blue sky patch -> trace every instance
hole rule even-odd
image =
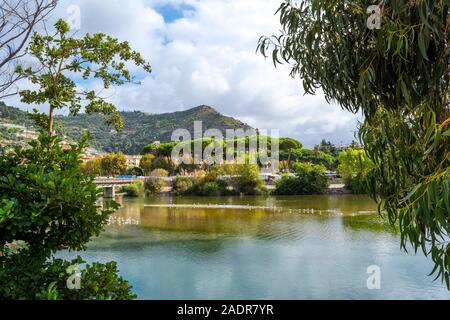
[[[183,18],[186,11],[192,11],[196,10],[190,5],[182,3],[183,4],[176,5],[170,4],[160,5],[155,8],[156,11],[160,13],[163,17],[166,23],[170,23],[176,20]]]

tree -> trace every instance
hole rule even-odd
[[[151,172],[153,168],[153,162],[155,158],[156,157],[152,154],[145,154],[147,155],[143,155],[140,161],[139,167],[142,169],[145,175],[149,175]]]
[[[58,1],[54,0],[2,0],[0,4],[0,99],[5,97],[17,94],[18,90],[16,83],[23,76],[14,72],[19,61],[25,54],[25,46],[34,28],[44,22],[47,17],[54,9]]]
[[[170,157],[156,157],[152,163],[152,171],[158,169],[163,169],[171,174],[173,174],[175,168],[174,167],[174,163],[172,162]]]
[[[219,175],[230,176],[225,179],[226,185],[230,190],[231,188],[236,195],[255,195],[266,194],[267,192],[263,182],[260,178],[260,170],[258,165],[249,163],[249,159],[247,156],[244,164],[234,163],[229,163],[222,165],[217,165],[209,174],[213,181],[222,180],[218,178]]]
[[[87,34],[79,39],[69,36],[70,29],[66,21],[60,20],[54,25],[56,32],[52,35],[41,35],[37,33],[33,35],[28,48],[28,53],[36,59],[38,66],[25,68],[18,66],[17,73],[31,81],[38,89],[34,91],[30,90],[19,91],[23,102],[31,104],[38,104],[49,103],[48,115],[35,111],[34,118],[39,126],[46,128],[48,132],[53,133],[54,113],[56,109],[69,108],[70,115],[76,115],[84,105],[86,114],[101,113],[107,117],[106,123],[114,126],[116,130],[120,130],[123,125],[121,116],[114,105],[108,102],[93,90],[79,90],[76,82],[70,78],[77,74],[85,81],[94,79],[102,81],[104,89],[108,89],[113,85],[121,85],[125,83],[133,82],[133,78],[125,67],[126,62],[130,61],[141,67],[147,72],[151,72],[151,67],[142,57],[139,53],[132,50],[127,42],[120,42],[116,39],[101,33]]]
[[[174,194],[178,196],[183,195],[189,195],[195,184],[197,179],[192,177],[181,176],[177,176],[173,178],[172,183],[172,189]]]
[[[331,155],[323,152],[319,150],[304,149],[299,150],[297,149],[292,151],[292,161],[297,162],[307,162],[315,164],[321,164],[325,166],[330,170],[333,170],[335,165],[335,158]]]
[[[294,4],[289,1],[283,2],[278,10],[283,32],[278,36],[261,38],[258,48],[265,56],[270,50],[275,65],[284,62],[291,64],[291,77],[300,76],[306,93],[313,94],[320,86],[328,101],[336,101],[346,110],[356,113],[361,110],[365,118],[359,130],[359,138],[364,144],[368,155],[376,166],[370,176],[369,191],[393,224],[398,224],[401,235],[401,246],[405,251],[409,242],[416,251],[420,249],[435,262],[434,274],[444,280],[450,290],[450,203],[449,199],[450,171],[450,122],[449,91],[450,75],[448,67],[450,52],[449,43],[450,17],[448,0],[434,1],[381,1],[378,8],[381,13],[381,29],[367,28],[366,2],[357,1],[321,0],[299,0]]]
[[[0,297],[4,299],[84,299],[88,298],[103,299],[128,299],[134,297],[127,282],[117,275],[117,267],[115,263],[100,264],[95,262],[92,266],[86,266],[81,274],[81,290],[69,290],[65,284],[68,277],[67,268],[72,265],[83,264],[81,257],[71,261],[56,260],[53,255],[62,248],[73,250],[83,250],[92,237],[99,235],[107,222],[109,216],[118,206],[113,202],[102,210],[96,204],[101,192],[92,182],[93,178],[82,173],[80,166],[80,156],[86,145],[86,139],[66,150],[61,147],[61,139],[44,133],[36,140],[31,141],[29,148],[18,148],[0,158],[0,292]]]
[[[159,142],[155,142],[150,144],[149,144],[144,147],[141,153],[141,154],[145,155],[146,154],[152,154],[155,156],[159,155],[158,154],[158,151],[160,147],[160,143]]]
[[[352,192],[359,194],[367,193],[368,187],[368,177],[370,173],[373,168],[373,163],[363,150],[348,149],[348,150],[339,154],[339,165],[337,169],[338,172]]]
[[[84,174],[94,176],[98,176],[102,175],[101,158],[96,158],[86,162],[81,165],[81,169]]]
[[[294,139],[290,138],[282,138],[280,139],[279,140],[279,144],[280,156],[282,156],[282,153],[287,152],[288,154],[287,160],[288,166],[289,168],[290,166],[292,151],[295,149],[302,149],[303,145],[298,141]]]
[[[126,157],[124,154],[120,153],[112,153],[114,154],[109,154],[101,158],[100,167],[101,165],[101,171],[103,175],[110,176],[115,176],[120,175],[126,172],[127,168],[127,162]]]
[[[162,168],[170,172],[170,174],[174,174],[178,166],[172,158],[172,151],[175,146],[181,142],[169,142],[165,143],[153,143],[146,146],[143,150],[142,154],[152,154],[155,158],[152,163],[152,169]]]
[[[131,197],[138,197],[144,190],[144,183],[141,181],[139,181],[128,185],[126,185],[120,188],[119,191],[121,193],[125,193],[126,196]]]
[[[315,150],[318,150],[323,152],[327,154],[329,154],[333,156],[337,156],[337,150],[336,146],[329,141],[327,141],[324,139],[323,139],[320,144],[315,146]]]

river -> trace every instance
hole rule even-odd
[[[421,254],[405,253],[399,249],[399,234],[376,213],[376,205],[365,196],[346,195],[322,196],[209,198],[201,197],[171,197],[125,198],[120,200],[122,207],[112,218],[104,233],[89,243],[87,251],[82,253],[66,252],[58,253],[59,257],[70,258],[79,254],[88,261],[117,261],[122,276],[130,282],[139,299],[450,299],[450,294],[442,283],[428,276],[434,264]],[[379,289],[368,289],[367,278],[380,275]]]

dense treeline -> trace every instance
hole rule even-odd
[[[235,158],[247,154],[251,145],[257,146],[258,151],[256,155],[266,154],[271,158],[272,141],[271,137],[263,136],[218,140],[207,138],[182,142],[152,143],[143,148],[142,154],[152,157],[153,161],[159,161],[164,164],[164,168],[175,173],[178,169],[181,171],[191,171],[195,170],[195,166],[187,164],[177,164],[172,157],[172,151],[177,146],[190,145],[192,159],[194,156],[194,146],[196,142],[200,142],[202,146],[202,154],[207,147],[216,144],[218,148],[222,148],[223,157],[225,162],[227,155],[227,147],[233,144],[235,148],[233,156]],[[280,162],[280,170],[283,172],[288,172],[292,163],[299,162],[308,162],[325,166],[329,170],[335,170],[338,164],[337,160],[337,156],[340,150],[330,142],[324,140],[313,149],[304,148],[301,142],[291,138],[280,138],[276,139],[279,146],[278,155]],[[244,151],[240,155],[237,148],[240,143],[244,146]],[[258,163],[261,168],[268,163]]]
[[[367,177],[373,167],[372,163],[357,143],[352,141],[351,148],[344,151],[327,140],[323,140],[312,149],[303,148],[302,143],[292,138],[281,138],[274,140],[268,136],[258,136],[227,140],[203,139],[180,142],[152,143],[144,147],[139,167],[127,168],[125,154],[115,153],[95,159],[83,164],[82,168],[85,173],[97,176],[115,176],[124,174],[138,176],[153,176],[143,185],[133,185],[120,190],[130,196],[136,196],[145,190],[147,194],[154,194],[160,192],[165,185],[162,176],[176,176],[173,182],[173,192],[177,195],[229,195],[244,194],[248,195],[269,193],[262,186],[259,175],[260,170],[271,166],[260,162],[254,166],[232,164],[224,165],[211,165],[204,162],[194,164],[194,158],[195,143],[200,142],[202,153],[209,147],[214,146],[222,150],[225,164],[227,147],[234,144],[233,160],[241,156],[248,159],[248,152],[251,146],[258,148],[260,153],[265,152],[270,156],[273,142],[278,143],[279,168],[282,178],[276,182],[276,188],[273,193],[283,195],[317,194],[322,193],[327,189],[330,182],[329,171],[336,171],[342,177],[342,181],[353,194],[367,193]],[[181,163],[176,159],[172,159],[172,152],[176,146],[189,146],[191,151],[188,163]],[[253,182],[253,187],[245,188],[238,187],[244,182],[237,182],[239,176],[244,177],[254,177],[248,180]],[[241,155],[236,149],[240,143],[243,147]],[[234,172],[230,172],[231,168],[235,168]],[[235,176],[226,178],[223,176]]]
[[[261,162],[256,165],[249,165],[247,152],[252,143],[261,146],[260,141],[266,140],[263,145],[270,151],[274,141],[270,137],[258,136],[257,137],[228,140],[203,139],[183,142],[153,143],[146,146],[143,151],[143,155],[138,168],[122,170],[121,174],[126,173],[130,174],[152,176],[145,184],[145,189],[138,186],[132,186],[124,192],[132,196],[136,195],[138,190],[146,190],[146,194],[154,194],[160,192],[166,183],[160,178],[168,175],[175,176],[173,183],[173,194],[178,195],[197,195],[201,196],[216,195],[253,195],[270,193],[264,187],[260,177],[260,172],[265,166]],[[275,194],[284,195],[316,194],[324,193],[330,183],[329,170],[337,170],[347,187],[354,193],[366,193],[366,178],[372,167],[370,160],[355,142],[351,143],[354,148],[343,151],[328,141],[324,140],[312,149],[305,149],[299,141],[289,138],[281,138],[276,141],[279,145],[280,169],[281,179],[275,182],[276,189],[271,192]],[[226,147],[232,143],[236,147],[238,143],[243,143],[245,152],[243,156],[247,161],[245,165],[233,164],[211,165],[204,163],[193,165],[193,154],[191,154],[192,163],[178,163],[176,159],[172,159],[172,151],[178,145],[190,145],[192,153],[196,142],[201,142],[203,152],[208,146],[214,144],[219,148],[223,148],[224,158],[226,157]],[[102,169],[102,159],[97,159],[97,171],[105,173]],[[90,168],[93,164],[85,164],[85,168]],[[233,155],[236,160],[239,154],[235,152]]]

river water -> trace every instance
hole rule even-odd
[[[86,252],[78,253],[61,252],[58,256],[68,258],[81,254],[87,262],[116,260],[122,276],[130,282],[139,299],[450,299],[450,294],[442,283],[428,276],[434,264],[421,254],[405,253],[400,250],[398,233],[376,213],[376,205],[365,196],[343,195],[331,196],[315,196],[273,197],[221,197],[217,198],[193,197],[173,197],[125,198],[120,200],[122,207],[113,217],[105,232],[90,243]],[[368,289],[367,282],[369,276],[375,286],[379,278],[379,289]]]

